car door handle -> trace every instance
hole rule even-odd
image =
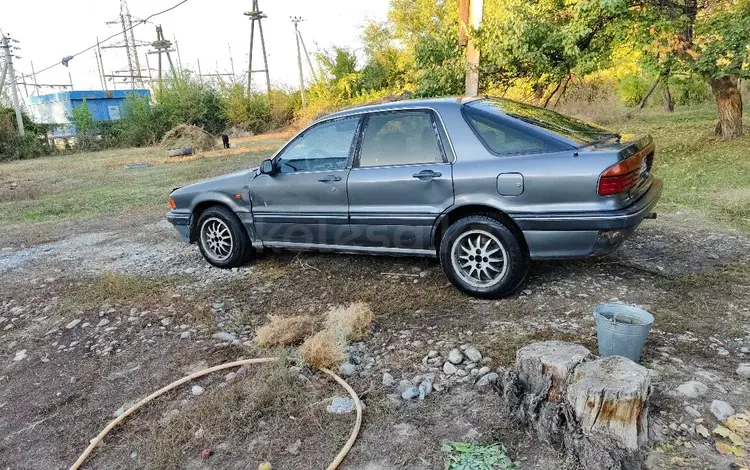
[[[341,181],[342,178],[338,176],[332,175],[328,175],[318,180],[320,182],[326,183],[335,182]]]
[[[435,178],[438,178],[442,176],[442,172],[436,172],[432,170],[423,170],[418,173],[412,174],[413,178],[416,178],[422,181],[429,181]]]

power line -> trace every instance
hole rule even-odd
[[[134,24],[120,32],[114,34],[97,43],[95,43],[91,46],[81,51],[66,57],[65,56],[66,62],[77,56],[85,53],[97,47],[97,45],[105,42],[131,30],[140,25],[145,23],[150,19],[168,12],[175,9],[188,1],[189,0],[183,0],[171,7],[151,15],[142,20],[139,20]],[[57,62],[49,66],[38,71],[37,75],[53,68],[61,64],[61,62]]]

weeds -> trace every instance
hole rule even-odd
[[[445,444],[440,448],[445,454],[445,470],[511,470],[519,468],[519,464],[515,462],[507,455],[505,447],[501,444],[494,444],[482,445],[470,443],[454,442]]]

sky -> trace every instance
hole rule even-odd
[[[107,21],[119,19],[120,0],[27,0],[6,3],[0,10],[0,31],[18,41],[20,59],[14,59],[17,76],[31,73],[32,65],[38,71],[96,43],[97,35],[101,40],[122,30],[120,25],[106,25]],[[298,25],[310,54],[337,45],[361,49],[360,28],[366,20],[385,20],[389,0],[259,0],[260,9],[268,16],[262,20],[272,85],[298,88],[299,84],[294,28],[289,16],[299,16],[305,20]],[[183,68],[197,72],[199,60],[202,73],[231,73],[230,48],[236,75],[240,78],[247,70],[250,29],[250,21],[243,13],[252,9],[252,0],[189,0],[182,5],[134,29],[135,39],[151,42],[156,39],[155,26],[161,24],[166,40],[177,41]],[[67,68],[59,65],[36,76],[38,84],[69,84],[71,76],[75,90],[102,89],[93,50],[73,58]],[[128,4],[132,17],[143,18],[177,4],[180,0],[129,0]],[[102,60],[107,73],[128,68],[124,49],[103,49]],[[263,69],[257,27],[252,69]],[[253,75],[253,88],[265,90],[265,79],[261,72]],[[146,53],[150,47],[139,48],[139,59],[145,75]],[[303,67],[306,81],[310,76],[309,68],[303,57]],[[156,68],[156,56],[149,55],[148,60],[152,69]],[[117,82],[117,89],[128,89],[131,85]],[[123,39],[121,33],[108,43],[115,44]],[[57,91],[50,88],[41,88],[41,94]],[[173,61],[178,62],[177,54],[173,54]],[[28,93],[32,93],[33,87],[27,87]]]

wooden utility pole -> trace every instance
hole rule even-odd
[[[12,99],[16,117],[19,134],[22,136],[25,134],[22,115],[18,97],[18,93],[12,59],[12,55],[10,51],[9,37],[3,35],[2,40],[2,47],[5,51],[6,67],[10,81]]]
[[[251,29],[249,49],[249,59],[247,81],[247,93],[249,97],[251,93],[251,83],[252,73],[257,72],[264,72],[266,77],[267,89],[269,96],[271,91],[269,70],[268,68],[267,57],[262,26],[262,19],[268,17],[259,10],[258,0],[253,0],[253,10],[243,14],[251,19]],[[253,70],[253,64],[252,60],[253,56],[254,34],[256,20],[258,24],[263,57],[264,69]]]
[[[106,72],[103,63],[102,53],[98,37],[97,38],[97,51],[96,51],[98,59],[98,63],[97,64],[101,71],[102,81],[104,91],[108,91],[106,80]]]
[[[468,96],[476,96],[478,93],[479,77],[479,65],[480,53],[475,40],[472,36],[468,34],[470,30],[478,29],[482,21],[483,7],[483,0],[461,0],[460,7],[459,36],[459,43],[466,43],[466,52],[467,66],[465,82],[465,94]]]
[[[304,20],[300,17],[292,16],[294,17],[290,17],[294,25],[295,31],[295,36],[297,49],[298,69],[299,73],[300,91],[302,107],[306,107],[306,101],[304,91],[304,82],[303,75],[301,54],[300,43],[300,38],[298,28],[298,23]]]
[[[157,40],[151,43],[151,45],[156,51],[150,51],[146,54],[158,54],[157,70],[158,72],[158,86],[160,90],[162,87],[163,79],[162,54],[166,54],[167,59],[169,63],[172,78],[176,78],[176,71],[170,53],[175,51],[172,47],[172,42],[165,39],[161,25],[157,25],[156,28]]]
[[[297,31],[299,39],[299,40],[301,44],[309,66],[311,71],[312,76],[315,81],[317,81],[317,75],[310,58],[309,54],[307,50],[302,36],[298,29]]]

